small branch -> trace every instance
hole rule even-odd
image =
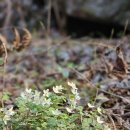
[[[105,93],[113,96],[124,100],[128,103],[130,103],[130,100],[119,95],[113,94],[115,93],[106,92],[108,91],[102,90],[101,89],[99,90]]]
[[[49,37],[51,25],[51,8],[52,4],[51,0],[49,0],[48,5],[48,13],[47,26],[47,33]]]
[[[7,62],[8,55],[7,50],[6,43],[1,41],[2,44],[5,52],[4,62],[3,66],[4,65],[3,79],[3,83],[2,94],[3,95],[5,83],[5,74],[6,70],[5,72],[5,66]],[[2,98],[1,103],[2,103],[2,107],[4,107],[4,103]]]
[[[56,44],[55,43],[55,48],[56,48],[62,44],[70,39],[70,36],[64,38],[63,39]],[[51,46],[47,48],[44,53],[46,53],[52,49],[53,49],[53,46]]]
[[[65,21],[65,17],[63,16],[61,19],[60,13],[59,6],[58,8],[58,3],[57,2],[59,1],[55,0],[54,0],[52,4],[54,11],[57,23],[58,26],[60,31],[61,31],[62,34],[63,30],[63,29]]]
[[[125,23],[124,31],[123,32],[123,36],[125,36],[128,26],[129,23],[128,18]]]
[[[114,121],[109,113],[106,113],[113,125],[114,130],[117,130],[116,126],[114,122]]]
[[[4,49],[5,53],[4,62],[4,67],[6,65],[8,56],[6,44],[3,42],[2,42]]]
[[[7,5],[6,17],[5,18],[4,25],[3,26],[5,27],[9,25],[12,13],[12,9],[11,11],[12,7],[12,5],[11,0],[5,0],[5,1]]]
[[[92,82],[87,79],[87,77],[86,77],[80,73],[80,72],[73,68],[69,68],[76,73],[83,79],[87,82],[91,84],[90,85],[94,86]]]

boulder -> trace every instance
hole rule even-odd
[[[130,21],[130,4],[130,0],[66,0],[66,13],[71,16],[74,16],[84,18],[90,20],[95,20],[103,22],[114,22],[124,26],[126,23],[126,21]],[[130,27],[130,22],[129,23],[129,29]]]

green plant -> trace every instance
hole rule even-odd
[[[72,87],[71,88],[71,93],[69,94],[65,93],[66,90],[61,85],[59,86],[53,87],[53,91],[49,91],[49,89],[45,90],[43,90],[43,92],[36,91],[38,90],[26,89],[23,93],[22,91],[21,96],[16,99],[16,104],[18,108],[15,110],[13,110],[13,107],[9,108],[10,109],[5,108],[1,108],[0,111],[0,128],[3,129],[6,127],[11,129],[12,130],[24,130],[22,129],[29,130],[96,130],[107,129],[103,123],[105,122],[101,120],[103,116],[101,108],[93,106],[90,104],[88,104],[88,109],[92,109],[90,110],[92,111],[84,110],[82,106],[78,105],[78,103],[80,100],[80,98],[77,87],[74,83],[68,82],[68,86]]]

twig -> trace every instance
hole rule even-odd
[[[48,13],[47,26],[47,33],[49,37],[50,32],[51,20],[51,0],[49,0],[48,5]]]
[[[7,61],[8,55],[7,50],[6,43],[5,43],[1,41],[2,44],[5,52],[4,62],[3,66],[4,65],[3,78],[3,82],[2,95],[3,95],[5,83],[5,71],[6,73],[5,68]],[[1,103],[2,103],[2,107],[4,107],[4,103],[2,98]]]
[[[52,4],[54,11],[57,23],[58,26],[60,31],[61,31],[61,34],[63,30],[65,17],[63,18],[61,18],[60,13],[60,12],[57,2],[59,1],[55,0],[54,0]]]
[[[3,87],[5,84],[5,80],[4,77],[5,79],[6,67],[5,69],[6,65],[8,56],[7,50],[6,43],[2,42],[2,44],[4,48],[5,53],[4,62],[4,66],[3,79]]]
[[[90,40],[89,42],[89,38],[86,43],[86,41],[82,41],[82,44],[93,45],[105,47],[109,48],[113,50],[115,50],[115,46],[113,45],[104,44],[103,42],[98,42],[96,41],[97,42],[93,41]],[[77,40],[73,39],[75,40],[70,40],[71,43],[77,43],[81,41],[79,40],[75,39]],[[106,42],[108,41],[103,41]]]
[[[114,122],[114,121],[109,113],[106,113],[113,125],[114,129],[115,130],[117,130],[116,126]]]
[[[3,42],[2,43],[2,44],[4,48],[5,53],[4,62],[4,67],[6,65],[8,56],[6,44]]]
[[[20,1],[18,2],[17,11],[19,12],[20,16],[20,20],[22,24],[23,27],[26,27],[25,17],[21,6],[21,2]]]
[[[126,20],[125,27],[124,26],[123,36],[125,36],[127,29],[129,22],[130,21]]]
[[[40,24],[45,34],[45,38],[47,39],[48,37],[48,33],[46,28],[43,22],[41,21],[40,20]]]
[[[108,92],[104,90],[100,90],[102,89],[99,90],[105,93],[113,96],[118,98],[123,99],[127,102],[130,103],[130,101],[126,98],[123,97],[119,95],[117,95],[113,93]]]
[[[99,88],[96,88],[96,93],[95,98],[93,103],[94,107],[97,99],[97,97],[99,92]]]
[[[11,8],[12,10],[12,5],[11,0],[7,0],[5,1],[7,5],[6,17],[4,23],[3,27],[4,26],[5,27],[9,25],[12,13]]]
[[[110,39],[109,39],[110,41],[113,37],[114,33],[114,27],[111,32]]]
[[[87,82],[91,84],[93,86],[94,86],[92,82],[87,79],[87,77],[86,77],[80,73],[80,72],[73,68],[70,68],[71,70],[75,72],[82,78]]]
[[[60,46],[61,44],[67,41],[72,37],[69,36],[62,39],[62,40],[58,42],[55,46],[56,47]],[[52,49],[54,47],[52,46],[51,46],[47,48],[44,53],[45,53]]]

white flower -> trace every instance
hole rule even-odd
[[[34,104],[38,105],[42,102],[40,102],[40,98],[38,97],[34,97],[33,102]]]
[[[52,110],[52,114],[57,116],[62,113],[57,109],[56,110]]]
[[[3,120],[6,125],[7,123],[7,121],[11,120],[11,116],[12,116],[16,113],[13,111],[13,107],[11,107],[8,111],[7,108],[1,108],[1,113],[2,111],[4,115]]]
[[[34,96],[36,97],[40,97],[41,92],[40,92],[36,90],[35,91]]]
[[[3,112],[5,109],[6,108],[0,108],[0,112]]]
[[[22,92],[21,95],[22,98],[27,101],[32,101],[33,94],[32,96],[32,94],[29,94]]]
[[[72,89],[77,90],[77,89],[76,85],[72,82],[68,82],[68,85],[72,87]]]
[[[76,86],[73,82],[68,82],[68,85],[72,87],[71,91],[74,95],[76,100],[80,100],[80,98],[79,94],[77,90],[78,90]]]
[[[35,91],[35,92],[33,96],[33,100],[32,98],[33,103],[35,103],[37,105],[41,104],[40,103],[40,95],[42,93],[36,90]]]
[[[97,116],[97,122],[100,124],[104,123],[104,120],[103,122],[99,116]]]
[[[9,121],[11,119],[10,116],[6,115],[3,117],[3,120],[5,124],[6,125],[7,125],[7,121]]]
[[[89,109],[90,108],[94,108],[95,106],[89,103],[88,104]]]
[[[60,92],[64,89],[63,88],[60,84],[60,86],[53,87],[53,91],[56,93],[62,93]]]
[[[66,107],[67,112],[72,113],[73,113],[73,109],[68,107]]]
[[[25,92],[22,92],[21,95],[22,98],[27,101],[31,101],[33,96],[33,94],[32,89],[28,89],[26,88]]]
[[[112,130],[111,127],[110,129],[108,125],[105,125],[104,128],[104,130]]]
[[[75,96],[77,93],[77,89],[73,89],[72,87],[71,91]]]
[[[43,96],[39,97],[40,102],[42,103],[44,100],[46,98],[42,95]]]
[[[44,100],[42,96],[41,103],[43,106],[46,105],[51,106],[49,105],[53,104],[51,101],[51,99],[48,99],[44,98]]]
[[[45,104],[49,105],[49,106],[54,103],[51,102],[51,99],[45,99]]]
[[[97,110],[99,114],[102,114],[102,111],[100,107],[98,107]]]
[[[76,93],[75,98],[76,100],[80,100],[80,98],[79,93]]]
[[[21,94],[21,97],[24,99],[26,99],[26,95],[23,91]]]
[[[29,89],[27,88],[26,87],[25,92],[30,93],[32,92],[32,89]]]
[[[43,90],[43,94],[44,93],[43,95],[46,97],[49,97],[50,91],[49,93],[49,89],[45,90]]]
[[[75,109],[77,104],[77,103],[76,99],[70,99],[70,104],[73,109]]]
[[[14,115],[16,113],[13,111],[13,107],[9,108],[11,109],[5,111],[5,115],[10,116]]]

